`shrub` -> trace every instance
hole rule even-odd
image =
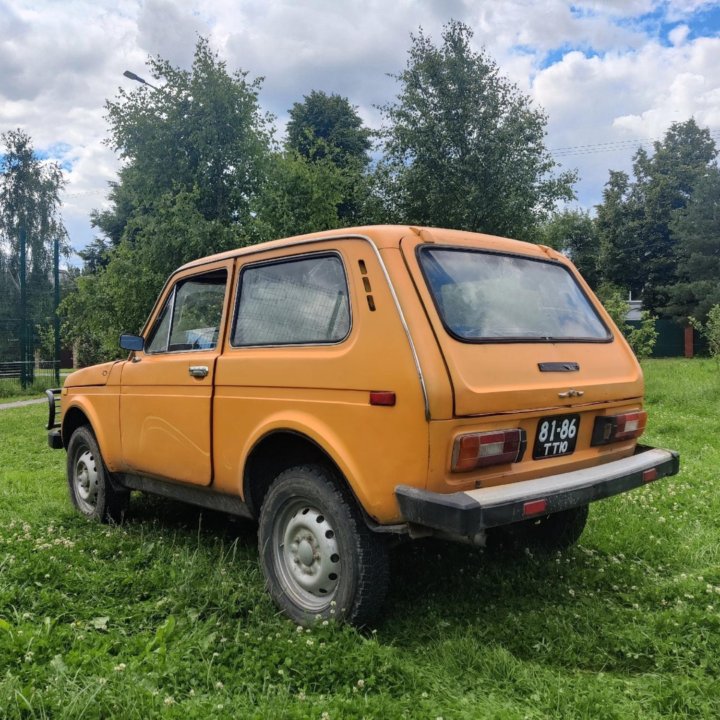
[[[641,316],[640,326],[636,327],[628,323],[626,317],[630,308],[629,302],[625,300],[623,290],[619,287],[605,282],[598,290],[598,295],[606,310],[625,337],[638,359],[650,357],[657,340],[658,333],[655,327],[656,318],[647,311],[642,311]]]
[[[704,323],[693,317],[689,317],[689,321],[692,326],[706,338],[710,354],[720,366],[720,304],[715,304],[709,311],[705,323]]]

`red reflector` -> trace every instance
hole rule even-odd
[[[652,468],[647,470],[643,471],[642,476],[642,480],[646,483],[651,482],[657,479],[658,473],[656,468]]]
[[[394,406],[396,403],[396,393],[389,391],[370,391],[370,404],[380,406]]]
[[[523,435],[521,429],[510,429],[480,433],[465,434],[457,437],[454,444],[451,469],[455,472],[464,472],[491,465],[516,462],[522,450],[523,445],[522,441]]]
[[[547,504],[548,504],[546,499],[541,499],[524,503],[523,508],[523,517],[529,517],[535,515],[544,513],[547,508]]]

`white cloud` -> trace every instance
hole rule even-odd
[[[539,73],[534,84],[534,96],[550,115],[551,147],[568,147],[602,143],[615,143],[636,140],[638,144],[661,138],[671,123],[694,117],[700,125],[720,131],[720,38],[701,38],[678,47],[665,47],[651,41],[637,52],[588,58],[577,52],[567,54],[562,61]],[[577,165],[581,173],[580,193],[587,203],[599,202],[608,168],[629,170],[634,145],[616,145],[604,152],[571,156],[564,159]]]
[[[701,123],[720,130],[720,41],[717,28],[698,38],[692,15],[713,5],[703,0],[529,0],[400,0],[390,3],[384,0],[229,0],[0,0],[0,131],[22,126],[33,138],[38,149],[56,148],[58,159],[71,164],[63,212],[74,243],[79,246],[90,240],[89,211],[101,205],[119,164],[102,140],[107,134],[103,103],[121,86],[131,85],[121,74],[128,68],[143,76],[147,55],[159,55],[185,68],[190,65],[197,34],[207,34],[230,68],[248,70],[251,77],[265,76],[260,102],[283,123],[288,109],[314,88],[347,95],[368,123],[377,127],[381,119],[375,106],[392,101],[398,88],[387,74],[400,72],[406,64],[409,36],[420,28],[438,42],[443,24],[455,17],[474,28],[476,48],[485,47],[504,73],[542,105],[549,115],[548,144],[551,148],[661,137],[670,122],[693,116]],[[563,157],[563,163],[581,170],[580,198],[585,205],[598,201],[609,168],[628,168],[632,147],[615,151]],[[661,19],[667,29],[668,47],[657,35]],[[648,15],[658,21],[651,31],[638,21]]]
[[[668,37],[671,43],[675,46],[679,46],[684,44],[690,32],[690,28],[685,24],[679,24],[672,29],[668,34]]]

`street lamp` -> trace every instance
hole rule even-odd
[[[126,77],[132,80],[148,86],[149,87],[155,90],[159,90],[160,89],[151,84],[141,77],[134,73],[128,70],[127,70],[122,74]]]

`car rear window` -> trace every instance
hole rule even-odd
[[[569,270],[562,264],[515,255],[495,253],[462,248],[441,248],[424,246],[419,249],[419,262],[443,324],[451,335],[465,342],[552,342],[556,341],[605,342],[612,336]]]

